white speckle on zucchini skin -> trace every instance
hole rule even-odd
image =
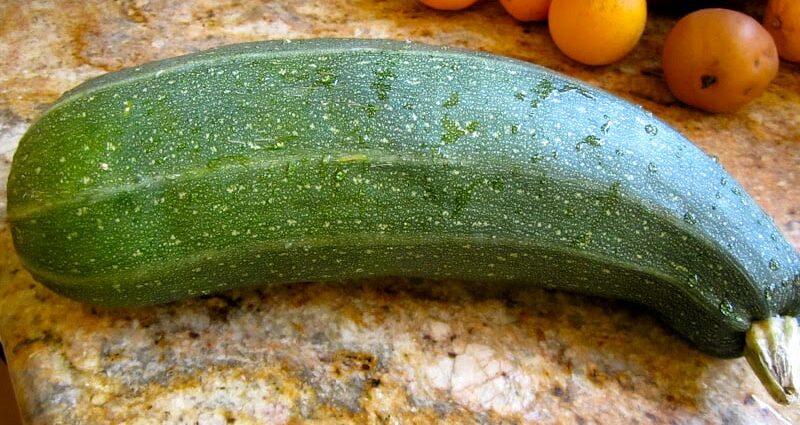
[[[800,268],[798,257],[768,219],[721,167],[660,121],[624,101],[541,68],[493,56],[400,43],[357,40],[242,44],[143,66],[98,78],[68,93],[30,129],[21,142],[9,181],[9,218],[18,252],[35,275],[63,294],[102,304],[139,304],[163,302],[198,293],[274,282],[390,275],[519,280],[548,287],[628,299],[651,306],[703,350],[726,357],[741,354],[743,332],[752,318],[800,312],[795,282]],[[111,224],[97,230],[97,220]],[[270,261],[251,261],[257,254]]]

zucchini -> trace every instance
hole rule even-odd
[[[32,276],[59,293],[94,305],[141,306],[236,288],[283,282],[399,276],[512,282],[628,300],[646,305],[704,352],[725,358],[743,355],[748,331],[757,323],[747,355],[777,399],[791,398],[795,378],[775,371],[799,353],[780,349],[797,343],[797,316],[800,312],[800,258],[765,213],[718,163],[652,114],[607,93],[532,64],[481,53],[390,41],[343,39],[241,43],[103,75],[66,93],[24,134],[14,158],[8,185],[8,217],[17,254]]]

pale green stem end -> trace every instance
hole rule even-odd
[[[746,335],[745,357],[758,377],[775,401],[782,404],[789,404],[797,400],[799,393],[798,376],[800,372],[800,329],[796,317],[784,316],[753,322]]]

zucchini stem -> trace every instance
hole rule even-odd
[[[782,316],[753,322],[746,335],[745,357],[758,377],[775,401],[782,404],[789,404],[798,400],[798,374],[800,374],[800,330],[797,319],[791,316]]]

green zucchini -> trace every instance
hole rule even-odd
[[[760,343],[789,335],[778,347],[794,344],[800,304],[800,258],[769,218],[719,164],[649,112],[604,92],[535,65],[487,54],[400,42],[367,40],[315,40],[239,44],[153,63],[101,76],[65,94],[25,134],[15,155],[8,185],[8,219],[19,258],[35,278],[61,294],[96,305],[140,306],[236,288],[283,282],[399,276],[512,282],[628,300],[649,306],[702,351],[722,357],[741,356],[752,324],[784,319],[785,325],[762,327],[747,356],[757,369],[769,370],[776,345]],[[794,378],[774,372],[764,378],[777,398],[792,396]]]

